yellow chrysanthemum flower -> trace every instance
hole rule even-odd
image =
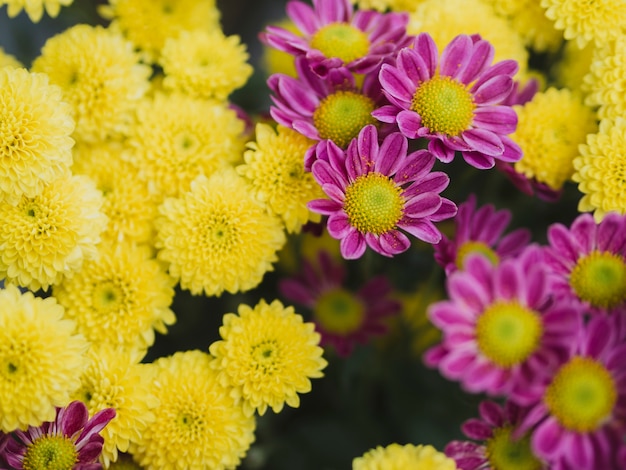
[[[15,68],[22,68],[23,66],[17,58],[11,54],[7,53],[0,45],[0,68],[7,66]]]
[[[310,379],[322,377],[327,361],[322,357],[323,349],[319,346],[320,334],[316,332],[314,323],[304,323],[301,315],[296,314],[293,307],[284,307],[280,301],[276,300],[269,304],[262,300],[253,308],[242,303],[238,306],[238,315],[228,312],[223,318],[223,325],[219,330],[222,340],[212,343],[208,351],[217,359],[210,365],[219,372],[219,379],[222,384],[232,389],[231,394],[236,400],[242,402],[245,414],[251,416],[256,410],[262,416],[269,406],[275,412],[280,412],[286,404],[292,407],[298,407],[300,402],[298,393],[308,393],[311,389]]]
[[[90,415],[106,408],[114,408],[117,414],[99,434],[105,439],[100,459],[105,468],[118,459],[118,452],[127,452],[130,444],[140,442],[143,432],[156,420],[153,411],[160,403],[154,392],[154,369],[146,364],[140,364],[143,354],[135,351],[131,352],[103,344],[90,348],[88,355],[88,364],[81,378],[81,385],[72,398],[83,401],[87,407]]]
[[[72,4],[74,0],[0,0],[0,7],[7,4],[7,13],[10,18],[17,16],[23,9],[26,13],[32,22],[36,23],[40,21],[43,15],[44,9],[50,17],[57,17],[60,11],[61,6],[68,6]]]
[[[289,233],[299,232],[302,226],[310,220],[316,222],[320,221],[320,216],[309,211],[306,205],[311,200],[325,197],[323,191],[310,172],[304,172],[304,153],[315,143],[294,130],[279,125],[276,131],[269,125],[261,123],[256,125],[256,141],[248,144],[249,149],[244,154],[245,164],[237,167],[237,171],[251,182],[256,197],[268,205],[270,210],[282,218]]]
[[[41,54],[33,63],[32,70],[36,72],[44,72],[50,77],[50,81],[62,88],[64,97],[72,106],[76,127],[74,136],[78,141],[97,142],[113,137],[118,138],[126,134],[132,122],[132,113],[137,102],[149,89],[148,79],[152,71],[148,66],[139,63],[139,56],[134,52],[132,44],[122,36],[102,27],[80,24],[48,39],[42,49]]]
[[[95,182],[97,189],[103,192],[104,200],[102,210],[109,220],[106,230],[102,234],[102,241],[119,242],[128,241],[140,244],[149,244],[153,242],[154,232],[153,221],[157,214],[157,205],[154,197],[150,195],[147,182],[143,181],[139,176],[139,170],[122,155],[129,150],[119,142],[113,141],[92,145],[78,145],[74,151],[74,163],[71,170],[76,174],[83,174],[91,178]]]
[[[607,0],[599,1],[579,0],[541,0],[540,5],[546,9],[545,14],[549,19],[553,20],[556,28],[562,30],[566,40],[574,39],[581,49],[589,42],[593,42],[598,46],[605,44],[626,33],[626,25],[624,21],[626,17],[626,3],[622,0]]]
[[[565,89],[550,88],[544,92],[537,93],[529,103],[515,107],[518,117],[518,125],[511,137],[522,149],[523,158],[514,165],[516,171],[547,185],[556,190],[561,189],[565,182],[569,180],[574,172],[573,160],[578,154],[578,146],[585,142],[587,135],[596,132],[597,127],[595,114],[592,109],[584,105],[580,96]]]
[[[160,208],[161,216],[156,222],[158,232],[156,244],[159,259],[169,264],[169,273],[179,279],[182,288],[190,290],[192,294],[221,295],[223,291],[234,293],[251,289],[258,285],[267,271],[273,270],[272,262],[277,261],[277,251],[285,244],[285,236],[281,222],[276,216],[268,213],[265,206],[256,200],[248,183],[231,169],[225,169],[208,178],[200,176],[191,185],[191,190],[178,198],[167,198]]]
[[[155,338],[154,329],[164,335],[167,331],[167,325],[175,324],[176,318],[170,307],[173,300],[175,280],[166,273],[161,263],[152,258],[152,250],[145,246],[138,246],[128,243],[118,244],[102,243],[99,248],[99,258],[85,263],[79,275],[64,280],[53,288],[53,293],[66,310],[66,315],[76,321],[77,329],[95,344],[110,344],[133,350],[145,350],[154,343]]]
[[[254,439],[255,417],[246,417],[240,405],[235,403],[228,390],[219,383],[216,372],[211,367],[212,360],[211,355],[195,350],[178,353],[159,359],[152,364],[156,371],[153,383],[153,391],[161,403],[154,411],[156,421],[143,432],[139,443],[130,446],[135,461],[147,470],[171,470],[204,469],[219,470],[232,469],[239,465]]]
[[[518,33],[505,18],[498,16],[490,5],[483,0],[426,0],[411,12],[407,30],[409,34],[417,34],[421,32],[428,32],[434,39],[441,54],[446,45],[455,37],[460,34],[480,34],[482,38],[490,42],[495,48],[494,62],[509,59],[517,60],[519,67],[518,75],[523,76],[527,69],[528,55],[524,42]]]
[[[626,34],[621,36],[609,45],[595,49],[591,62],[589,72],[583,79],[589,92],[584,103],[591,106],[599,106],[598,115],[601,119],[622,117],[626,116]]]
[[[573,91],[580,92],[585,96],[588,91],[587,87],[584,82],[584,78],[589,72],[595,49],[594,43],[588,43],[583,49],[579,48],[575,41],[565,41],[561,54],[560,60],[556,61],[552,67],[551,74],[554,78],[556,84],[563,88],[568,88]]]
[[[581,199],[578,206],[579,211],[584,212],[594,211],[594,219],[599,223],[604,217],[607,212],[615,211],[622,214],[626,214],[626,118],[616,118],[615,120],[605,119],[601,121],[598,133],[587,135],[587,142],[579,147],[580,155],[574,159],[573,165],[576,170],[572,178],[578,184],[578,188],[584,195]]]
[[[57,284],[65,277],[70,277],[82,267],[84,260],[93,259],[97,254],[97,245],[100,241],[100,235],[106,226],[107,218],[101,211],[103,200],[102,193],[97,190],[90,179],[81,175],[74,175],[70,177],[58,179],[46,186],[38,196],[31,198],[23,197],[16,206],[6,203],[0,203],[0,277],[6,277],[8,282],[15,283],[34,291],[42,288],[47,290],[50,285]]]
[[[220,28],[220,13],[214,0],[109,0],[108,5],[101,5],[98,11],[106,19],[112,20],[111,29],[119,31],[135,44],[143,53],[143,59],[149,62],[156,61],[167,38],[177,37],[181,31],[203,30],[210,31]]]
[[[164,73],[163,87],[167,90],[179,91],[193,96],[224,101],[235,90],[244,86],[252,74],[253,70],[251,65],[247,63],[249,56],[246,50],[246,46],[240,42],[240,37],[235,35],[226,37],[219,28],[209,32],[205,30],[183,31],[178,37],[166,39],[159,61]]]
[[[394,443],[385,447],[379,446],[367,452],[362,456],[354,459],[352,465],[352,470],[457,470],[456,462],[430,445],[418,445],[416,446],[411,444],[401,445]]]
[[[29,426],[38,426],[44,421],[53,421],[56,415],[56,407],[66,406],[70,401],[70,396],[80,385],[80,376],[86,364],[84,354],[89,345],[83,336],[75,333],[75,325],[73,321],[64,318],[64,309],[53,298],[41,299],[28,292],[22,294],[17,287],[10,285],[0,291],[0,392],[0,431],[9,432],[19,428],[24,430]]]
[[[23,68],[3,67],[0,71],[0,166],[0,202],[4,201],[15,205],[23,196],[34,197],[43,190],[44,185],[60,177],[69,176],[72,159],[71,151],[74,141],[70,136],[74,129],[74,122],[71,116],[71,109],[62,99],[61,89],[49,83],[47,75],[36,73],[30,73]]]
[[[231,109],[224,103],[213,102],[180,94],[167,95],[160,93],[151,100],[145,100],[137,109],[138,122],[133,128],[128,140],[130,161],[139,169],[141,178],[148,182],[152,195],[158,197],[160,202],[166,197],[177,197],[189,190],[191,181],[201,174],[209,176],[219,169],[241,160],[245,144],[242,139],[244,124],[237,116],[235,111]]]

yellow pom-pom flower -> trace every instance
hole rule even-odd
[[[584,81],[586,76],[589,72],[592,61],[594,55],[595,47],[594,43],[588,43],[584,48],[580,49],[575,41],[565,41],[562,49],[560,60],[556,61],[551,68],[550,73],[554,78],[556,84],[563,88],[568,88],[575,92],[581,92],[583,96],[587,94],[588,88]]]
[[[256,141],[248,144],[249,149],[244,154],[245,164],[237,167],[237,171],[251,182],[255,195],[262,201],[267,203],[271,211],[282,218],[289,233],[299,232],[302,226],[310,220],[316,222],[320,221],[320,216],[309,211],[306,205],[311,200],[325,197],[323,191],[310,172],[304,172],[304,153],[315,143],[296,131],[279,125],[276,131],[269,125],[261,123],[256,125]]]
[[[27,197],[36,197],[43,189],[44,185],[60,177],[69,176],[72,159],[71,151],[74,141],[70,136],[74,130],[74,122],[71,116],[71,109],[62,99],[61,89],[49,83],[48,76],[38,73],[30,73],[23,68],[3,67],[0,71],[0,166],[0,202],[5,201],[13,205],[17,203],[23,195]]]
[[[601,119],[622,117],[626,116],[626,33],[608,45],[594,50],[588,74],[584,78],[585,85],[589,91],[585,103],[591,106],[599,106],[598,115]]]
[[[597,131],[596,116],[592,109],[584,105],[580,96],[565,89],[550,88],[544,92],[536,93],[532,100],[521,106],[516,106],[518,117],[518,125],[511,137],[521,147],[523,154],[522,159],[515,163],[515,170],[529,178],[548,185],[555,190],[560,190],[564,184],[574,174],[573,160],[578,154],[578,146],[585,142],[586,136]]]
[[[210,365],[219,372],[219,379],[222,384],[231,388],[231,395],[237,400],[242,402],[245,414],[252,416],[256,410],[262,416],[269,406],[275,412],[280,412],[286,404],[292,407],[298,407],[300,402],[298,393],[308,393],[311,389],[311,378],[323,377],[322,371],[328,363],[322,358],[323,350],[319,345],[320,335],[314,329],[314,323],[304,323],[301,315],[296,314],[293,307],[284,307],[280,301],[276,300],[269,304],[262,300],[253,308],[244,304],[239,304],[238,315],[228,312],[223,318],[223,325],[219,330],[222,340],[212,343],[208,351],[217,359]]]
[[[151,365],[155,370],[152,390],[161,404],[153,410],[155,422],[144,430],[139,442],[130,446],[134,459],[144,470],[175,470],[198,469],[222,470],[237,468],[254,439],[255,419],[244,415],[242,407],[235,403],[228,390],[219,383],[216,372],[211,367],[212,359],[210,355],[197,350],[178,352],[171,356],[160,358]]]
[[[112,137],[118,138],[126,134],[132,122],[132,113],[137,102],[149,89],[148,79],[152,71],[148,66],[139,63],[139,56],[134,52],[132,44],[122,36],[102,27],[80,24],[65,30],[59,34],[48,39],[42,49],[41,54],[33,63],[32,70],[36,72],[45,72],[50,78],[50,82],[62,87],[64,99],[71,104],[76,125],[74,136],[78,141],[95,142],[102,141]]]
[[[33,198],[23,197],[17,205],[0,202],[0,277],[6,277],[8,282],[15,283],[35,291],[41,288],[47,290],[50,285],[58,284],[65,277],[70,277],[82,267],[84,260],[93,259],[97,254],[97,245],[100,241],[100,235],[106,226],[107,218],[101,211],[103,200],[102,194],[88,177],[80,175],[74,175],[70,177],[58,179],[46,186],[40,194]]]
[[[457,468],[455,461],[449,458],[444,454],[438,451],[433,447],[429,445],[413,445],[411,444],[401,445],[394,443],[385,447],[379,446],[367,452],[362,456],[354,459],[352,465],[352,470],[456,470]]]
[[[235,90],[245,85],[253,70],[251,65],[247,63],[249,56],[246,50],[246,46],[240,42],[239,36],[225,36],[220,29],[211,31],[201,30],[181,32],[178,37],[166,39],[159,62],[163,68],[164,76],[163,85],[164,89],[178,91],[194,96],[208,99],[212,98],[223,101]]]
[[[156,244],[159,259],[169,264],[169,273],[179,280],[182,288],[190,290],[192,294],[221,295],[223,291],[234,293],[251,289],[258,285],[267,271],[274,270],[272,265],[277,259],[277,252],[284,245],[286,237],[280,220],[275,216],[267,212],[266,207],[253,196],[249,184],[232,169],[225,169],[208,178],[201,176],[192,183],[190,191],[177,198],[167,198],[160,207],[161,216],[155,221],[158,229]]]
[[[64,318],[64,309],[53,298],[41,299],[28,292],[22,294],[17,287],[9,285],[0,292],[0,431],[10,432],[18,428],[24,430],[29,426],[38,426],[44,421],[54,421],[56,414],[56,408],[66,406],[70,401],[70,396],[80,385],[80,377],[86,365],[84,354],[89,345],[84,337],[75,333],[75,325],[73,321]]]
[[[97,259],[85,262],[79,275],[64,280],[52,289],[59,303],[65,307],[67,316],[76,321],[77,329],[94,344],[109,344],[132,350],[145,350],[155,342],[155,330],[163,334],[167,332],[167,325],[175,324],[176,318],[170,307],[173,300],[175,280],[166,273],[160,263],[152,258],[152,250],[145,246],[138,246],[128,243],[116,244],[104,243],[99,246],[99,255]]]
[[[40,21],[45,10],[50,17],[57,17],[60,11],[61,6],[68,6],[72,4],[74,0],[0,0],[0,7],[7,4],[7,13],[10,18],[14,18],[16,16],[23,10],[24,10],[32,22],[36,23]]]

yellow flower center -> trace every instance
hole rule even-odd
[[[78,455],[74,445],[70,439],[64,436],[56,435],[44,435],[36,440],[27,447],[22,466],[24,470],[72,470],[75,464],[78,460]]]
[[[532,451],[530,443],[530,439],[528,435],[518,439],[513,439],[511,435],[513,430],[511,426],[506,426],[494,429],[493,435],[486,443],[486,453],[491,469],[496,470],[540,470],[543,468],[542,463],[535,456]]]
[[[488,307],[478,319],[476,328],[477,332],[477,342],[480,350],[492,362],[503,368],[509,368],[523,362],[536,350],[543,332],[542,323],[537,313],[513,301],[511,302],[497,302]]]
[[[468,256],[476,253],[484,255],[494,266],[499,264],[499,257],[496,252],[489,247],[486,243],[478,241],[466,241],[457,249],[456,265],[459,270],[463,270],[465,266],[465,262]]]
[[[334,93],[323,99],[313,114],[313,122],[322,139],[329,139],[342,148],[346,148],[352,139],[356,137],[361,129],[367,125],[377,123],[371,114],[375,107],[373,100],[359,93],[343,90]]]
[[[93,308],[99,312],[104,313],[115,311],[119,311],[124,303],[126,297],[121,287],[112,281],[107,281],[98,284],[94,287],[92,295]]]
[[[580,433],[592,432],[598,428],[610,415],[617,401],[617,390],[616,385],[609,371],[600,363],[591,358],[577,356],[559,369],[545,393],[544,400],[549,411],[559,422],[562,426],[569,430]]]
[[[588,255],[579,259],[571,273],[569,282],[575,293],[582,299],[597,307],[611,308],[617,306],[626,300],[626,265],[623,258],[618,255],[608,252],[593,251]]]
[[[370,45],[367,35],[362,31],[346,23],[331,23],[321,28],[315,33],[311,39],[311,47],[320,51],[328,58],[340,58],[344,63],[348,63],[367,55]]]
[[[327,291],[321,295],[314,308],[314,316],[317,323],[326,331],[340,335],[347,335],[359,329],[363,322],[365,315],[365,305],[351,293],[339,288]]]
[[[280,349],[277,341],[268,339],[252,346],[251,351],[253,370],[258,373],[259,372],[265,375],[272,375],[279,369],[280,363]]]
[[[452,136],[456,136],[469,128],[473,118],[473,111],[475,107],[471,93],[466,86],[447,76],[435,76],[429,80],[421,83],[418,87],[412,99],[411,109],[421,116],[423,126],[433,133],[437,132]]]
[[[349,219],[349,223],[361,233],[372,233],[376,235],[380,235],[394,229],[403,215],[404,201],[401,195],[402,189],[398,186],[387,176],[375,172],[360,176],[346,188],[344,209]]]

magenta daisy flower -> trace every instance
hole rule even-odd
[[[505,209],[497,211],[491,203],[476,209],[476,197],[472,193],[467,201],[459,205],[457,215],[454,220],[456,228],[454,237],[450,239],[444,235],[439,243],[434,246],[434,256],[437,263],[444,267],[447,275],[458,269],[463,269],[465,260],[469,254],[479,253],[484,255],[494,264],[498,264],[500,260],[518,255],[526,246],[532,237],[527,229],[517,229],[504,236],[504,232],[511,220],[511,212]]]
[[[615,469],[614,461],[619,449],[623,445],[622,439],[626,430],[626,344],[619,340],[612,316],[593,316],[578,336],[572,338],[575,348],[568,361],[563,364],[544,385],[543,392],[518,428],[521,433],[532,430],[531,445],[536,454],[550,463],[550,469],[569,469],[586,470]]]
[[[594,312],[611,311],[626,305],[626,216],[615,213],[610,213],[597,225],[591,214],[581,214],[574,221],[569,229],[560,223],[552,224],[548,230],[549,245],[546,249],[546,257],[553,280],[555,293],[572,298]]]
[[[410,246],[410,240],[400,229],[428,243],[434,244],[440,242],[441,234],[433,222],[440,221],[454,216],[457,208],[453,202],[440,196],[449,183],[449,177],[443,172],[431,172],[435,159],[427,150],[418,150],[407,155],[408,145],[407,139],[398,132],[389,135],[379,144],[376,126],[368,125],[359,133],[358,138],[352,141],[345,152],[328,140],[325,152],[317,152],[318,159],[312,164],[312,172],[329,199],[320,199],[309,202],[308,206],[311,210],[328,216],[327,227],[330,235],[340,241],[340,252],[345,259],[355,259],[362,256],[367,246],[385,256],[391,257],[407,250]]]
[[[64,408],[57,408],[56,420],[52,422],[45,422],[39,427],[30,427],[25,431],[17,430],[11,433],[11,438],[7,440],[4,456],[11,468],[18,469],[51,468],[69,470],[94,470],[103,468],[98,459],[102,450],[104,439],[99,433],[115,416],[115,410],[111,408],[103,409],[89,419],[87,406],[79,401],[74,401]]]
[[[312,320],[316,325],[316,329],[321,335],[321,345],[332,346],[339,356],[345,357],[349,355],[356,344],[366,344],[372,337],[384,334],[387,330],[387,318],[398,313],[401,307],[400,303],[390,298],[392,291],[392,287],[385,276],[378,276],[371,279],[355,292],[345,286],[347,272],[344,265],[334,261],[328,253],[322,250],[318,253],[317,266],[307,260],[303,261],[302,272],[296,277],[282,280],[279,284],[280,293],[287,299],[307,307],[312,311]]]
[[[463,423],[462,430],[465,435],[476,442],[466,441],[452,441],[445,448],[446,455],[455,460],[460,470],[494,470],[511,469],[540,470],[548,468],[533,452],[530,443],[530,435],[526,434],[520,437],[515,435],[516,427],[521,423],[525,410],[509,400],[502,406],[492,401],[486,400],[479,405],[480,418],[474,418]]]
[[[371,10],[354,10],[350,0],[313,0],[313,7],[300,1],[289,1],[286,7],[287,14],[299,31],[299,35],[277,26],[268,26],[265,32],[260,34],[260,41],[269,46],[296,56],[304,56],[311,69],[318,75],[324,77],[331,69],[344,68],[354,73],[366,74],[375,70],[384,59],[409,42],[406,32],[409,16],[405,13],[382,13]]]
[[[422,33],[414,41],[413,48],[407,47],[399,51],[395,65],[383,64],[379,76],[383,91],[391,103],[383,106],[373,112],[374,117],[383,122],[396,123],[400,131],[409,139],[424,138],[429,140],[429,150],[441,161],[447,163],[453,160],[455,152],[459,151],[467,163],[479,169],[493,168],[495,161],[517,162],[522,156],[521,149],[508,135],[515,131],[517,124],[517,115],[511,106],[505,103],[513,89],[513,76],[519,68],[514,60],[505,60],[492,65],[494,50],[490,43],[475,36],[459,35],[450,42],[439,57],[437,46],[429,34]]]
[[[507,258],[495,267],[485,256],[473,255],[467,258],[464,271],[456,271],[449,276],[446,283],[449,299],[431,305],[428,314],[433,324],[443,331],[442,343],[426,351],[424,358],[427,365],[438,368],[441,374],[451,380],[459,381],[466,390],[473,393],[485,392],[490,395],[507,395],[513,402],[523,405],[534,401],[541,390],[541,377],[549,376],[569,356],[573,338],[579,333],[583,315],[571,307],[569,302],[551,301],[551,293],[541,249],[532,244],[515,258]]]
[[[356,85],[354,76],[346,70],[334,70],[325,80],[312,73],[303,57],[298,57],[295,63],[299,79],[282,74],[274,74],[268,80],[268,85],[272,92],[271,98],[274,104],[270,109],[270,114],[275,121],[298,132],[315,141],[332,140],[338,147],[345,149],[364,126],[377,123],[370,113],[384,100],[376,75],[367,75],[361,87]],[[305,155],[305,168],[310,171],[316,147],[312,146]]]

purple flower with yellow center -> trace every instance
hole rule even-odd
[[[316,329],[321,335],[321,345],[332,346],[339,356],[345,357],[349,355],[356,344],[366,344],[372,336],[383,335],[387,330],[387,318],[400,312],[401,304],[391,298],[392,288],[385,276],[378,276],[371,279],[355,292],[345,286],[347,273],[345,265],[334,260],[327,251],[318,251],[317,264],[304,259],[301,273],[295,277],[282,280],[279,285],[280,292],[288,300],[308,307],[312,312],[312,319],[316,325]]]
[[[421,33],[415,39],[412,47],[403,48],[398,52],[395,65],[383,64],[378,76],[384,93],[391,103],[373,111],[374,118],[386,123],[395,123],[403,134],[410,139],[425,138],[429,140],[428,148],[441,162],[450,163],[458,150],[468,164],[480,169],[493,168],[495,161],[516,162],[522,157],[521,149],[508,135],[515,131],[517,124],[517,116],[513,108],[505,102],[514,88],[513,76],[519,68],[514,60],[505,60],[492,65],[494,50],[490,43],[475,36],[459,35],[446,46],[440,57],[435,42],[429,34]]]
[[[102,450],[104,439],[99,433],[116,415],[114,408],[106,408],[89,417],[86,405],[79,401],[74,401],[63,408],[57,408],[55,421],[45,422],[37,427],[30,426],[26,431],[17,430],[12,432],[6,443],[4,451],[4,457],[11,468],[22,470],[54,469],[59,470],[94,470],[101,469],[102,465],[98,461]]]
[[[260,36],[261,41],[269,46],[296,56],[303,56],[313,71],[320,76],[326,76],[330,70],[341,68],[360,74],[366,74],[375,70],[384,59],[409,42],[406,31],[409,16],[405,13],[382,13],[371,10],[354,10],[350,0],[313,0],[313,7],[300,1],[289,1],[286,6],[286,13],[299,31],[295,33],[277,26],[268,26]]]
[[[569,228],[559,223],[552,224],[547,231],[549,244],[546,248],[546,257],[553,282],[556,295],[567,296],[582,304],[593,312],[612,311],[623,308],[626,302],[626,216],[611,212],[597,225],[591,214],[578,215]]]
[[[464,268],[449,275],[446,284],[449,299],[431,305],[428,312],[429,318],[443,333],[442,343],[428,350],[423,357],[427,365],[438,368],[441,374],[451,380],[459,381],[464,389],[472,393],[484,392],[492,396],[507,395],[513,402],[523,405],[535,401],[541,389],[541,377],[549,377],[569,356],[572,344],[581,327],[582,313],[572,307],[570,302],[553,300],[541,249],[532,244],[515,258],[504,259],[495,267],[488,258],[481,255],[472,255],[467,258]]]
[[[366,76],[361,86],[357,86],[354,76],[345,69],[335,70],[325,79],[320,78],[311,71],[304,57],[298,57],[295,62],[298,78],[282,74],[274,74],[268,80],[268,85],[272,92],[271,98],[274,104],[270,109],[270,114],[275,121],[298,132],[315,141],[330,140],[344,150],[364,126],[377,123],[370,113],[384,100],[376,74]],[[305,154],[305,169],[310,171],[316,147],[312,146]]]
[[[542,470],[547,468],[546,464],[534,454],[530,444],[530,433],[519,436],[514,435],[516,428],[521,422],[525,413],[525,409],[508,400],[503,406],[488,399],[479,404],[480,418],[472,418],[463,423],[462,430],[466,436],[474,441],[452,441],[445,448],[446,455],[456,461],[458,470]]]
[[[498,210],[491,204],[484,205],[479,208],[476,207],[476,197],[472,193],[467,201],[459,205],[457,215],[454,220],[456,228],[454,237],[450,239],[444,235],[439,243],[434,246],[434,256],[437,263],[444,267],[447,275],[458,269],[463,269],[466,258],[471,254],[479,253],[483,255],[494,264],[498,264],[500,260],[516,256],[526,247],[531,238],[529,230],[523,229],[517,229],[503,236],[504,232],[511,221],[511,212],[505,209]]]
[[[536,454],[550,463],[550,468],[561,470],[571,469],[584,470],[612,469],[623,468],[615,465],[614,460],[621,446],[626,426],[626,344],[617,336],[614,316],[593,316],[577,336],[571,337],[575,347],[571,355],[544,385],[541,395],[531,408],[518,429],[521,434],[532,430],[531,445]]]
[[[448,186],[449,178],[445,173],[431,171],[435,161],[434,156],[424,149],[407,154],[408,140],[398,132],[387,135],[379,145],[377,128],[373,125],[367,125],[344,151],[329,141],[322,152],[317,152],[317,159],[312,166],[313,175],[329,198],[310,201],[308,206],[311,210],[328,216],[327,227],[329,234],[340,241],[340,252],[345,259],[355,259],[362,256],[367,246],[385,256],[392,257],[407,250],[411,243],[404,231],[428,243],[438,243],[442,235],[433,223],[452,217],[456,214],[456,204],[438,194]]]

